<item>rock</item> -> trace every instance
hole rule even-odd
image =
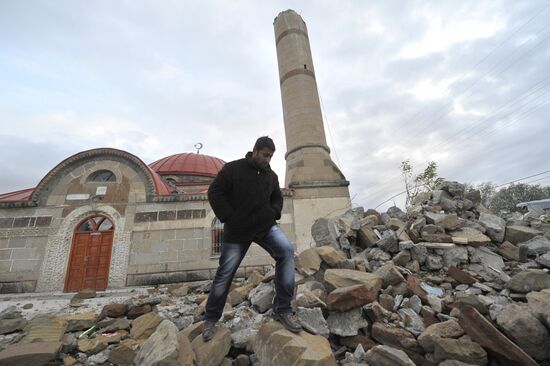
[[[249,299],[251,303],[260,313],[264,313],[272,307],[272,301],[275,295],[275,292],[272,283],[262,283],[252,290],[249,295]]]
[[[382,233],[382,238],[376,242],[376,245],[381,249],[387,252],[393,253],[397,253],[399,251],[398,240],[397,236],[394,231],[390,230],[386,231]]]
[[[333,354],[328,340],[321,336],[315,336],[302,331],[298,334],[294,334],[286,330],[277,322],[268,322],[261,327],[253,344],[253,348],[261,366],[267,366],[298,365],[323,366],[336,366],[337,364]]]
[[[251,283],[248,283],[241,286],[237,287],[230,291],[228,295],[228,299],[231,305],[235,306],[241,303],[247,299],[250,293],[255,286],[255,285]]]
[[[416,336],[422,333],[425,329],[425,325],[422,317],[411,308],[401,308],[398,312],[402,320],[401,326]]]
[[[481,345],[499,356],[499,358],[510,360],[510,365],[535,366],[539,364],[535,361],[520,348],[512,342],[498,330],[482,315],[474,308],[468,305],[460,306],[459,317],[459,324],[470,337]]]
[[[409,251],[407,250],[402,250],[392,258],[392,262],[396,265],[401,266],[405,266],[411,259],[411,255]]]
[[[330,332],[328,326],[328,324],[323,316],[322,309],[317,307],[312,309],[298,308],[296,312],[296,315],[305,329],[311,333],[320,335],[326,338],[328,338]]]
[[[452,237],[444,232],[446,231],[442,227],[432,224],[428,224],[422,227],[421,236],[424,241],[429,242],[452,243]]]
[[[111,324],[101,329],[101,332],[114,332],[120,330],[128,330],[130,329],[130,325],[129,321],[125,318],[116,318],[116,320]]]
[[[470,255],[470,263],[480,263],[484,270],[486,275],[493,278],[499,278],[499,274],[494,270],[501,271],[505,265],[502,257],[497,254],[493,252],[489,249],[484,247],[478,248],[471,248],[473,249]]]
[[[422,300],[427,303],[427,293],[423,288],[422,290],[421,283],[422,283],[418,278],[413,275],[408,275],[407,278],[407,289],[412,293],[416,295]]]
[[[542,323],[529,310],[527,306],[516,304],[509,304],[504,307],[497,317],[497,324],[502,328],[509,338],[524,350],[528,354],[537,360],[542,360],[550,358],[550,350],[548,346],[550,343],[550,337],[548,331]]]
[[[130,332],[131,337],[135,339],[147,339],[152,334],[163,319],[155,313],[147,313],[134,320]]]
[[[19,343],[7,346],[4,351],[0,352],[0,366],[13,366],[17,365],[34,366],[42,366],[55,359],[58,352],[61,347],[61,342],[36,342],[32,343]]]
[[[400,208],[396,206],[393,206],[388,208],[387,213],[390,218],[394,218],[399,219],[402,221],[407,221],[407,214],[400,209]]]
[[[328,294],[326,302],[328,309],[331,311],[345,312],[364,305],[376,300],[378,292],[373,291],[369,285],[362,284],[351,286],[338,288]]]
[[[415,366],[415,363],[408,357],[406,353],[400,350],[387,346],[380,345],[372,348],[366,353],[365,358],[370,365],[383,366]]]
[[[301,307],[308,308],[313,308],[320,307],[326,310],[327,306],[326,303],[312,292],[308,290],[304,290],[304,291],[296,295],[296,304]]]
[[[327,323],[330,330],[330,333],[341,336],[352,336],[357,335],[359,329],[364,328],[368,326],[367,320],[363,318],[361,307],[347,312],[340,312],[342,313],[335,312],[330,314],[327,319]]]
[[[106,349],[109,343],[109,338],[104,336],[99,336],[94,338],[88,339],[82,339],[78,340],[78,350],[88,355],[92,355],[100,352]]]
[[[178,362],[179,348],[178,331],[175,325],[168,320],[163,320],[158,326],[154,333],[145,341],[135,358],[135,362],[136,366],[155,365],[172,365],[177,366]]]
[[[97,316],[95,312],[89,312],[67,316],[65,317],[67,324],[66,332],[71,332],[89,329],[90,327],[94,325],[96,320]]]
[[[188,294],[190,289],[188,288],[190,287],[184,284],[175,284],[175,286],[169,289],[170,294],[173,296],[182,297]]]
[[[108,358],[110,362],[120,366],[128,366],[132,364],[136,356],[136,352],[134,348],[130,345],[122,341],[120,345],[116,346],[110,353]]]
[[[94,289],[88,288],[86,288],[81,290],[72,297],[72,299],[78,300],[79,299],[86,299],[95,298],[96,296],[96,292]]]
[[[151,305],[147,304],[143,304],[143,305],[134,306],[128,310],[127,315],[126,315],[128,319],[135,319],[140,317],[152,311],[152,309]]]
[[[545,236],[537,236],[529,240],[519,244],[527,247],[527,254],[532,256],[544,254],[550,252],[550,239]]]
[[[550,268],[550,253],[547,253],[538,257],[537,256],[536,262],[545,267]]]
[[[110,351],[108,349],[93,355],[89,356],[86,361],[91,364],[94,365],[101,365],[105,363],[108,360]]]
[[[311,234],[317,246],[326,246],[324,245],[332,246],[338,249],[338,243],[339,231],[337,222],[333,219],[319,218],[314,223],[311,229]]]
[[[439,269],[443,268],[442,257],[433,255],[428,255],[425,262],[425,266],[428,270],[433,271],[439,270]]]
[[[542,270],[538,270],[532,269],[530,270],[522,271],[513,276],[507,284],[507,288],[514,292],[524,293],[528,293],[532,291],[539,291],[543,289],[550,288],[550,275]]]
[[[436,188],[439,190],[443,190],[449,193],[451,196],[456,197],[463,198],[465,193],[465,186],[462,184],[458,182],[454,181],[444,181]]]
[[[550,290],[544,290],[540,292],[531,292],[526,295],[529,307],[532,313],[544,324],[550,329]]]
[[[467,247],[463,246],[457,246],[447,249],[438,249],[434,251],[442,257],[443,266],[447,268],[451,266],[456,266],[462,263],[467,263],[469,259]]]
[[[109,304],[104,306],[98,318],[98,320],[102,320],[106,317],[114,318],[123,317],[126,313],[128,310],[128,305],[126,304]]]
[[[7,319],[14,319],[21,318],[21,310],[19,310],[16,306],[12,305],[11,305],[0,312],[0,320]]]
[[[449,276],[450,276],[454,279],[460,283],[470,285],[472,285],[477,282],[475,278],[467,272],[463,271],[458,268],[454,266],[450,266],[448,272]]]
[[[505,220],[495,215],[483,212],[481,212],[478,221],[485,227],[487,235],[495,242],[499,243],[503,242],[505,233],[506,225]]]
[[[439,338],[458,338],[464,335],[464,330],[460,326],[458,322],[454,320],[449,320],[444,322],[434,324],[427,327],[418,338],[418,342],[426,352],[434,353],[434,339]]]
[[[374,322],[372,329],[372,338],[381,344],[393,347],[418,353],[423,353],[423,349],[419,344],[414,335],[405,329],[385,324],[381,322]]]
[[[444,360],[451,359],[482,366],[487,365],[488,361],[486,352],[479,344],[472,341],[466,336],[464,336],[458,339],[446,338],[434,338],[434,359],[439,362]]]
[[[435,225],[451,230],[458,228],[458,216],[455,214],[444,214],[429,212],[429,211],[424,213],[424,217],[426,218],[426,223]]]
[[[301,273],[307,276],[311,276],[317,272],[320,268],[321,262],[322,261],[320,256],[316,249],[317,248],[309,248],[299,253],[296,258],[296,269]]]
[[[505,240],[517,245],[518,244],[530,240],[536,236],[543,235],[543,232],[534,229],[530,227],[524,226],[520,226],[512,225],[506,227],[505,236]]]
[[[378,238],[371,227],[365,225],[361,227],[361,228],[358,232],[358,242],[359,246],[364,248],[373,247],[379,239]]]
[[[178,333],[179,349],[179,354],[178,358],[179,366],[196,366],[196,356],[189,338],[180,332]]]
[[[40,314],[31,319],[27,328],[26,329],[26,335],[23,341],[26,343],[41,342],[56,342],[61,340],[66,330],[67,322],[64,317],[57,316],[50,313]]]
[[[382,278],[382,287],[385,288],[390,285],[398,285],[399,283],[406,282],[405,278],[403,276],[399,270],[391,262],[384,265],[377,269],[374,273]]]
[[[382,279],[377,275],[370,273],[346,269],[329,269],[325,271],[324,280],[325,282],[334,288],[338,288],[347,287],[359,284],[364,284],[368,286],[370,290],[377,294],[380,289],[382,284]]]
[[[465,240],[469,246],[477,247],[484,246],[491,243],[491,239],[490,238],[474,228],[465,227],[458,230],[453,231],[449,234],[454,238],[461,238]]]
[[[241,307],[236,310],[234,317],[225,323],[225,325],[230,331],[233,346],[239,348],[245,348],[255,336],[257,332],[256,319],[258,315],[255,311],[247,307]]]
[[[463,362],[455,360],[446,360],[442,362],[437,366],[475,366],[475,365],[468,363]]]
[[[511,243],[507,241],[504,241],[499,247],[497,251],[500,255],[509,260],[518,261],[519,261],[520,257],[519,256],[519,248]]]
[[[4,319],[0,320],[0,334],[6,334],[14,332],[23,330],[27,325],[28,323],[26,319],[22,318],[16,318],[14,319]]]
[[[320,257],[325,262],[331,267],[338,267],[339,264],[347,259],[343,252],[335,249],[335,248],[328,246],[323,246],[321,247],[316,247],[315,249]]]
[[[219,328],[212,339],[208,342],[204,342],[201,336],[195,338],[191,343],[196,356],[197,366],[210,366],[219,365],[230,350],[231,344],[231,339],[230,332],[224,328]]]

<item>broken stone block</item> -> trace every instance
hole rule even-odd
[[[426,224],[422,229],[420,234],[423,240],[429,242],[452,243],[452,237],[444,232],[446,231],[440,226],[438,226],[431,224]]]
[[[457,281],[462,284],[472,285],[477,282],[475,278],[467,272],[461,270],[455,266],[450,266],[452,267],[449,267],[448,273],[451,277]]]
[[[550,252],[550,239],[545,236],[537,236],[527,241],[520,243],[520,246],[524,246],[527,247],[527,254],[531,256],[540,255]]]
[[[67,322],[64,317],[54,315],[50,313],[38,315],[31,319],[26,330],[27,334],[22,342],[26,343],[41,342],[56,342],[61,340],[66,330]]]
[[[501,358],[509,361],[508,365],[515,365],[536,366],[539,364],[520,348],[512,342],[497,329],[482,315],[472,306],[465,305],[459,307],[459,323],[462,328],[471,338],[482,346],[497,354]]]
[[[545,267],[550,268],[550,253],[546,253],[546,254],[540,256],[536,258],[536,262]]]
[[[260,365],[265,366],[300,365],[323,366],[336,366],[337,364],[327,339],[318,335],[312,335],[302,331],[298,334],[294,334],[288,331],[278,322],[269,322],[262,325],[253,343],[253,348]]]
[[[539,291],[545,289],[550,288],[550,275],[542,270],[531,269],[517,273],[516,275],[512,276],[511,280],[507,284],[507,288],[514,292],[523,293],[527,293],[533,291]]]
[[[386,346],[380,345],[372,348],[365,354],[365,358],[370,365],[389,366],[415,366],[415,363],[410,359],[406,353],[400,350]]]
[[[152,306],[149,304],[141,304],[143,305],[138,305],[130,308],[127,313],[126,315],[128,319],[135,319],[144,315],[145,314],[150,313],[152,310]]]
[[[448,249],[440,250],[435,250],[436,254],[440,255],[442,258],[444,268],[449,268],[451,266],[456,266],[462,263],[467,263],[469,260],[468,251],[466,247],[458,245]]]
[[[378,291],[375,292],[370,286],[361,283],[360,285],[338,288],[328,294],[326,302],[328,309],[331,311],[345,312],[372,302],[376,300]]]
[[[517,245],[518,244],[529,240],[537,236],[543,235],[543,232],[537,230],[530,227],[524,226],[511,225],[506,227],[505,236],[505,240]]]
[[[359,246],[364,248],[373,247],[379,239],[375,233],[372,228],[366,225],[363,225],[357,233],[358,237],[357,238]]]
[[[443,190],[447,192],[453,197],[457,197],[461,198],[464,197],[465,193],[465,185],[455,181],[444,181],[436,188],[439,190]]]
[[[121,344],[112,349],[109,355],[108,360],[112,363],[122,366],[128,366],[133,363],[136,356],[136,351],[137,345],[133,345],[126,340],[121,342]]]
[[[458,230],[453,231],[449,234],[454,238],[459,238],[465,240],[467,244],[474,247],[478,247],[487,245],[491,243],[491,239],[479,231],[475,229],[467,227],[465,227]]]
[[[377,269],[374,273],[383,279],[382,286],[384,288],[390,285],[398,285],[398,284],[406,281],[401,273],[395,266],[395,265],[390,262]]]
[[[503,241],[504,239],[506,224],[505,220],[498,216],[489,213],[481,212],[480,216],[478,221],[484,226],[486,230],[486,234],[495,242],[499,243]]]
[[[443,264],[442,257],[434,255],[428,255],[425,262],[425,266],[428,270],[435,271],[440,269],[443,268]]]
[[[163,319],[158,315],[154,313],[147,313],[133,320],[132,325],[130,332],[131,337],[135,339],[147,339],[152,334]]]
[[[458,228],[458,216],[455,214],[445,214],[430,212],[429,211],[424,213],[425,218],[427,223],[442,227],[445,229],[452,230]]]
[[[484,366],[488,364],[487,353],[479,344],[470,340],[468,336],[464,336],[458,339],[446,338],[434,338],[434,359],[437,361],[441,361],[451,359],[460,361],[476,365]]]
[[[324,280],[326,283],[334,288],[338,288],[347,287],[359,284],[366,284],[372,291],[376,293],[380,290],[382,283],[382,279],[378,275],[370,273],[346,269],[329,269],[325,271]]]
[[[315,249],[322,260],[329,265],[330,268],[338,267],[339,264],[347,260],[345,254],[341,251],[329,246],[323,246],[317,247]]]
[[[528,293],[526,297],[528,302],[528,305],[532,313],[545,325],[550,328],[550,290],[545,290],[538,292],[532,292]]]
[[[375,322],[371,330],[373,339],[382,344],[396,348],[410,351],[418,353],[423,353],[423,349],[419,344],[414,335],[405,329],[380,322]]]
[[[328,338],[330,332],[326,321],[323,315],[322,309],[317,307],[317,308],[308,309],[304,308],[297,308],[296,315],[302,325],[308,332]]]
[[[307,276],[311,276],[317,272],[320,268],[321,262],[321,258],[315,248],[310,248],[305,250],[298,254],[296,258],[296,269],[303,274]]]
[[[125,315],[128,309],[128,305],[126,304],[108,304],[103,307],[103,308],[98,317],[98,321],[103,319],[106,317],[112,318],[116,318],[121,317]]]
[[[42,366],[47,364],[55,358],[61,347],[61,342],[36,342],[34,343],[24,343],[26,344],[19,343],[11,345],[8,345],[4,351],[0,352],[0,365],[5,366],[19,365],[32,366]]]
[[[331,333],[341,336],[352,336],[357,335],[359,329],[368,327],[368,323],[366,319],[363,318],[361,308],[357,308],[347,312],[334,312],[329,315],[327,319],[327,323]]]
[[[196,366],[202,366],[219,365],[228,353],[231,347],[231,336],[229,330],[220,327],[210,341],[204,342],[201,336],[196,337],[191,343],[196,357]]]
[[[386,231],[382,233],[382,238],[378,241],[376,243],[377,246],[384,251],[392,253],[396,253],[399,251],[398,240],[397,236],[395,232],[391,230]]]
[[[67,332],[71,332],[88,329],[95,324],[97,316],[95,312],[89,312],[67,316],[65,318],[67,322],[67,327],[65,331]]]
[[[405,266],[411,259],[411,255],[409,251],[407,250],[402,250],[392,258],[392,262],[396,265],[401,266]]]
[[[255,286],[253,283],[248,283],[241,286],[237,287],[230,291],[228,295],[228,300],[232,306],[235,306],[241,303],[247,299],[249,294]]]
[[[318,218],[314,223],[311,229],[311,234],[317,246],[324,246],[326,245],[338,248],[338,240],[339,234],[338,223],[334,219]]]
[[[509,260],[518,261],[519,261],[519,248],[511,243],[507,241],[504,241],[500,246],[497,251],[500,255]]]
[[[262,283],[252,290],[249,295],[249,299],[251,303],[260,313],[264,313],[272,307],[272,300],[275,295],[274,287],[272,283]]]
[[[225,325],[230,331],[233,346],[239,348],[246,348],[247,346],[257,333],[257,327],[255,327],[255,323],[259,317],[257,313],[252,309],[248,307],[240,307],[235,312],[233,318],[224,323]]]
[[[464,330],[460,326],[458,322],[454,320],[449,320],[444,322],[434,324],[427,327],[418,338],[418,342],[423,348],[427,352],[434,352],[435,344],[434,339],[439,338],[458,338],[464,335]]]
[[[8,319],[4,319],[0,320],[0,334],[8,334],[14,332],[23,330],[27,325],[28,324],[27,320],[21,317],[22,318]]]
[[[308,308],[314,308],[319,307],[323,309],[327,309],[326,303],[321,298],[311,291],[307,290],[304,290],[296,295],[296,305],[301,307]]]
[[[417,336],[423,332],[425,328],[424,320],[411,308],[401,308],[398,312],[402,320],[401,324],[403,328],[407,330],[416,336]]]
[[[504,307],[497,317],[497,324],[502,328],[509,338],[524,350],[529,355],[537,360],[544,360],[550,358],[550,348],[547,347],[550,343],[550,337],[548,331],[542,323],[530,312],[528,307],[524,305],[514,304],[509,304]]]

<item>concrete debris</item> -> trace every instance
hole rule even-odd
[[[463,184],[445,181],[437,190],[420,194],[406,213],[394,206],[385,212],[356,208],[339,217],[317,219],[311,229],[316,246],[296,255],[297,290],[293,305],[304,330],[297,334],[290,333],[270,317],[274,293],[274,272],[262,273],[254,271],[245,279],[235,278],[214,339],[205,343],[200,336],[205,304],[212,282],[161,284],[145,293],[137,292],[117,301],[103,301],[96,310],[90,304],[104,299],[103,294],[87,289],[80,292],[61,309],[52,313],[39,312],[40,306],[25,301],[0,307],[0,365],[22,364],[29,365],[59,364],[70,365],[104,364],[109,365],[271,365],[430,365],[454,366],[467,365],[550,365],[550,241],[548,225],[535,218],[514,216],[505,219],[489,213],[481,204],[479,192],[467,192]]]

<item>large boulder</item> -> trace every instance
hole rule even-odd
[[[312,237],[314,240],[317,246],[326,246],[324,245],[332,246],[338,248],[339,227],[337,222],[334,219],[320,218],[313,223],[311,230]]]
[[[195,337],[191,343],[196,357],[196,366],[216,366],[220,365],[225,357],[228,353],[231,347],[231,336],[229,331],[225,328],[219,328],[216,332],[214,336],[210,341],[206,342],[199,336]]]
[[[539,291],[545,289],[550,288],[550,275],[542,270],[531,269],[520,272],[513,276],[509,282],[507,283],[507,287],[512,291],[522,293],[528,293],[532,291]]]
[[[544,360],[550,358],[550,337],[548,331],[545,327],[529,309],[526,305],[510,304],[505,306],[497,316],[497,324],[503,329],[507,336],[524,350],[528,354],[537,360]]]
[[[302,331],[298,334],[294,334],[288,331],[278,322],[269,322],[262,325],[253,343],[253,349],[260,363],[263,366],[302,365],[315,366],[336,366],[337,364],[327,339],[321,336],[315,335]]]
[[[408,357],[406,353],[398,349],[393,348],[388,346],[380,345],[372,348],[365,354],[365,358],[370,365],[383,366],[415,366],[415,363]]]
[[[546,289],[539,292],[531,292],[526,295],[529,307],[532,313],[544,324],[550,329],[550,290]]]
[[[371,273],[354,270],[344,269],[329,269],[325,271],[324,280],[327,284],[333,288],[339,288],[362,284],[367,285],[370,290],[376,293],[380,290],[382,283],[382,278],[379,276]]]
[[[338,288],[328,294],[326,302],[328,309],[331,311],[345,312],[355,308],[363,306],[376,300],[377,296],[377,291],[375,292],[370,286],[363,284],[348,287]]]
[[[505,236],[505,240],[510,242],[513,244],[518,244],[529,240],[535,237],[543,234],[543,232],[532,228],[531,227],[515,225],[511,225],[506,227]]]
[[[501,243],[504,239],[506,224],[505,220],[498,216],[488,213],[482,212],[480,213],[479,222],[486,228],[486,233],[494,242]]]
[[[136,356],[134,362],[136,366],[162,365],[171,366],[179,366],[178,357],[180,347],[178,337],[178,329],[170,320],[163,320],[158,326],[155,331],[143,344]]]

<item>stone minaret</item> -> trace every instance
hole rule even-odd
[[[296,239],[299,250],[309,247],[311,243],[310,229],[314,219],[339,214],[351,207],[348,187],[349,183],[330,157],[330,150],[327,145],[314,69],[306,24],[294,10],[287,10],[279,14],[274,21],[276,43],[287,150],[285,157],[286,161],[286,173],[285,186],[294,190],[293,206],[294,211]]]

